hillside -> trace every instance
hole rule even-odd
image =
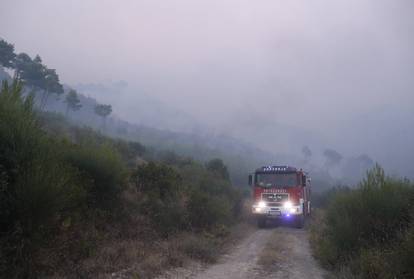
[[[94,108],[99,102],[94,98],[88,96],[79,91],[78,95],[82,108],[78,111],[69,113],[66,116],[70,122],[80,127],[87,126],[99,130],[110,137],[119,138],[140,142],[152,148],[157,152],[164,150],[171,150],[182,156],[188,156],[197,160],[206,161],[216,157],[222,157],[225,162],[229,167],[232,181],[238,185],[242,186],[246,185],[246,177],[250,171],[260,165],[273,161],[276,155],[261,150],[249,144],[225,135],[213,135],[212,133],[199,131],[195,133],[163,129],[168,123],[155,127],[157,123],[152,122],[146,123],[147,117],[137,118],[137,122],[141,122],[142,124],[131,123],[120,118],[115,111],[113,116],[110,116],[103,130],[103,123],[99,116],[94,113]],[[50,97],[44,107],[45,111],[60,113],[65,115],[67,108],[65,101],[63,97]],[[145,104],[147,111],[159,111],[160,107],[153,107],[154,103],[149,102]],[[159,119],[171,119],[167,108],[164,117]],[[72,88],[64,85],[64,96]],[[37,92],[35,96],[38,103],[41,97],[41,92]],[[2,71],[2,76],[10,80],[10,77],[6,72]],[[171,120],[175,122],[180,121],[181,117]],[[87,89],[91,87],[82,86]],[[30,91],[29,87],[26,92]]]
[[[170,261],[166,266],[176,266],[187,257],[195,257],[192,246],[203,245],[198,250],[200,260],[210,260],[209,253],[216,253],[227,235],[229,227],[236,223],[241,213],[242,192],[231,185],[227,168],[220,159],[209,160],[206,164],[172,153],[157,153],[137,142],[111,139],[89,128],[81,128],[66,121],[60,114],[39,111],[35,107],[32,96],[22,96],[22,84],[16,79],[12,84],[4,83],[0,92],[0,237],[0,273],[8,278],[62,277],[74,273],[79,276],[98,278],[126,267],[133,262],[145,263],[144,258],[161,254],[159,264],[152,263],[152,270],[148,271],[145,266],[137,268],[139,273],[151,277],[166,267],[163,261]],[[185,237],[189,240],[180,242],[185,245],[180,253],[170,257],[165,250],[169,248],[150,249],[154,243],[174,238]],[[141,250],[126,249],[127,245],[141,246]],[[201,232],[209,232],[210,237],[205,237]]]
[[[336,184],[352,184],[358,181],[367,169],[372,166],[374,161],[362,150],[354,156],[347,156],[333,150],[339,157],[339,161],[332,164],[331,158],[324,156],[328,149],[316,132],[283,124],[283,119],[278,120],[260,121],[262,114],[252,114],[250,119],[243,113],[237,116],[240,125],[230,126],[221,132],[210,128],[187,114],[159,101],[144,92],[132,92],[127,83],[123,81],[100,84],[79,84],[73,87],[61,83],[56,69],[49,69],[38,55],[32,58],[25,53],[14,54],[14,46],[2,40],[5,47],[5,57],[14,57],[15,63],[7,62],[8,71],[17,73],[25,84],[24,95],[34,94],[35,105],[39,110],[59,113],[65,116],[69,122],[80,127],[87,126],[99,131],[107,136],[140,142],[152,149],[155,154],[169,150],[181,155],[205,162],[217,157],[221,157],[229,169],[231,180],[237,186],[245,187],[247,174],[259,166],[273,164],[294,165],[310,171],[315,179],[314,191],[321,191]],[[100,115],[95,109],[100,106],[109,107],[108,114]],[[76,103],[71,109],[67,101],[71,93]],[[2,70],[1,75],[10,80],[10,76]],[[302,153],[307,147],[309,154]],[[257,143],[258,139],[262,139],[263,143]],[[266,149],[257,148],[258,144]],[[248,128],[242,128],[247,122]],[[242,136],[246,132],[250,137]],[[133,97],[123,98],[127,95]],[[239,139],[244,137],[247,141]]]

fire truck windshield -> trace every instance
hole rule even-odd
[[[255,182],[256,180],[256,185],[263,187],[293,187],[299,185],[298,177],[296,173],[257,173],[256,175]]]

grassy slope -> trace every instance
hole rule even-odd
[[[165,267],[181,265],[185,258],[193,258],[211,262],[229,234],[228,226],[234,224],[240,212],[240,194],[223,175],[224,166],[219,165],[217,169],[207,169],[205,165],[188,158],[181,157],[173,153],[163,156],[135,142],[110,139],[88,128],[81,128],[71,125],[58,114],[34,112],[30,98],[24,101],[20,95],[20,85],[16,84],[11,87],[4,86],[1,93],[0,149],[3,156],[0,165],[0,193],[2,221],[1,228],[0,270],[12,278],[35,277],[39,275],[89,277],[114,272],[133,266],[136,273],[141,273],[146,277],[152,276]],[[203,212],[201,216],[192,214],[192,212]],[[181,222],[174,222],[179,217]],[[144,164],[146,160],[153,163]]]

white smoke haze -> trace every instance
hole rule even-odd
[[[393,172],[414,177],[414,109],[414,50],[414,2],[410,0],[298,0],[294,1],[268,0],[199,0],[76,0],[66,1],[44,0],[3,0],[0,12],[0,36],[15,45],[17,52],[23,51],[31,55],[40,54],[49,68],[56,68],[63,83],[85,88],[89,84],[103,84],[110,87],[120,80],[124,81],[118,94],[100,94],[93,90],[88,93],[100,100],[113,103],[116,114],[132,122],[140,123],[145,114],[136,111],[146,102],[160,103],[167,110],[178,111],[176,122],[168,124],[171,129],[194,131],[197,126],[215,133],[224,133],[253,143],[266,150],[301,155],[302,146],[307,145],[317,154],[330,147],[347,156],[367,154]]]

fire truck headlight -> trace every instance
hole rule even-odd
[[[286,201],[283,205],[285,209],[291,209],[293,206],[292,202],[288,201]]]
[[[263,208],[266,207],[266,203],[263,201],[259,201],[257,205],[259,208]]]

